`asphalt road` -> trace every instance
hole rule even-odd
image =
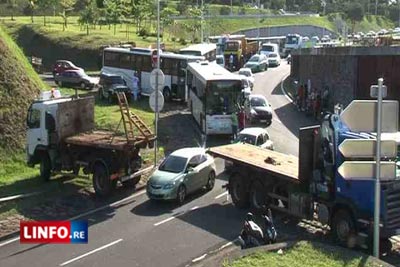
[[[88,220],[90,225],[89,232],[89,243],[77,245],[34,245],[20,244],[18,240],[6,244],[0,242],[0,266],[4,267],[13,266],[111,266],[164,266],[179,266],[203,254],[212,248],[217,248],[235,239],[239,233],[244,217],[245,211],[235,209],[227,197],[226,191],[221,186],[225,183],[223,174],[219,174],[214,189],[210,192],[201,192],[189,198],[183,206],[179,207],[172,203],[163,203],[150,201],[144,192],[138,192],[132,196],[98,212],[79,218]],[[280,90],[280,81],[289,73],[289,66],[284,64],[277,68],[271,68],[267,72],[256,74],[256,80],[254,93],[262,93],[266,95],[275,111],[272,124],[268,129],[275,144],[276,150],[297,155],[297,126],[306,126],[307,118],[294,109]],[[223,170],[223,162],[218,159],[217,166],[218,174]]]

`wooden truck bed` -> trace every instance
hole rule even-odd
[[[218,157],[233,162],[237,164],[241,164],[261,170],[276,176],[291,180],[295,182],[299,182],[298,171],[298,159],[297,157],[257,147],[249,144],[237,143],[209,148],[208,152],[215,157]]]
[[[137,138],[134,143],[128,143],[125,136],[115,136],[114,132],[102,131],[89,131],[91,132],[86,132],[76,135],[68,137],[65,140],[66,143],[75,145],[84,146],[94,147],[98,148],[116,150],[126,150],[131,149],[135,146],[143,144],[147,141],[143,138]]]

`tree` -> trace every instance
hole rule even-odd
[[[45,27],[46,25],[46,10],[56,5],[59,2],[56,0],[37,0],[37,5],[44,11],[43,14],[43,21]]]
[[[85,9],[80,12],[80,14],[79,23],[86,26],[87,35],[89,35],[89,25],[91,24],[95,24],[99,17],[99,12],[95,1],[94,0],[90,0],[86,3],[85,8]]]
[[[136,21],[137,30],[137,34],[142,28],[142,22],[147,18],[151,17],[152,14],[154,9],[153,2],[152,0],[133,0],[132,2],[132,6],[131,13],[133,17]]]
[[[29,6],[29,8],[31,12],[31,22],[34,23],[34,19],[33,17],[35,8],[36,10],[37,4],[37,0],[28,0]]]
[[[61,13],[60,11],[60,16],[62,17],[63,21],[63,32],[67,27],[67,21],[68,17],[67,12],[71,11],[73,8],[73,7],[76,2],[76,0],[59,0],[59,3],[62,9]]]
[[[195,42],[197,38],[196,37],[201,28],[201,19],[199,19],[201,16],[201,10],[200,8],[192,7],[193,8],[189,8],[187,12],[187,16],[191,18],[185,23],[183,23],[183,25],[187,32],[191,32],[192,34],[192,42]]]
[[[363,18],[364,14],[364,10],[362,4],[358,2],[351,2],[349,3],[348,3],[345,10],[345,14],[347,18],[351,21],[352,25],[352,32],[354,32],[355,24],[357,21],[361,21]]]
[[[124,15],[126,11],[126,2],[122,0],[105,0],[104,2],[106,19],[109,24],[113,24],[114,26],[114,36],[116,33],[116,24],[120,22],[124,17]]]
[[[163,28],[168,27],[172,25],[173,25],[174,20],[170,17],[179,15],[179,13],[176,9],[169,7],[165,7],[160,13],[160,19],[162,23],[163,27]],[[164,29],[161,31],[164,33]],[[164,36],[164,34],[162,35]]]
[[[8,0],[7,3],[7,8],[11,10],[11,20],[14,20],[14,11],[17,6],[16,0]]]

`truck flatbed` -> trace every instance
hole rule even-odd
[[[89,131],[91,132],[86,132],[76,135],[65,138],[65,143],[70,144],[82,146],[94,147],[99,148],[117,150],[122,150],[120,151],[131,149],[136,146],[146,143],[147,141],[145,138],[137,137],[134,142],[128,143],[125,136],[116,136],[114,132],[102,131]]]
[[[209,148],[208,152],[215,157],[218,157],[235,163],[249,166],[271,174],[277,176],[288,179],[294,182],[300,182],[298,175],[298,159],[297,157],[262,148],[252,145],[240,143],[232,144]]]

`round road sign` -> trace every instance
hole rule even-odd
[[[150,85],[153,90],[163,90],[165,81],[165,77],[163,73],[160,69],[155,69],[151,72],[150,77]],[[158,77],[158,86],[156,83],[157,75]]]
[[[159,112],[163,109],[164,103],[164,98],[163,94],[159,91],[157,90],[152,93],[149,98],[149,104],[151,109],[155,112]],[[156,92],[158,95],[158,110],[156,107]]]

